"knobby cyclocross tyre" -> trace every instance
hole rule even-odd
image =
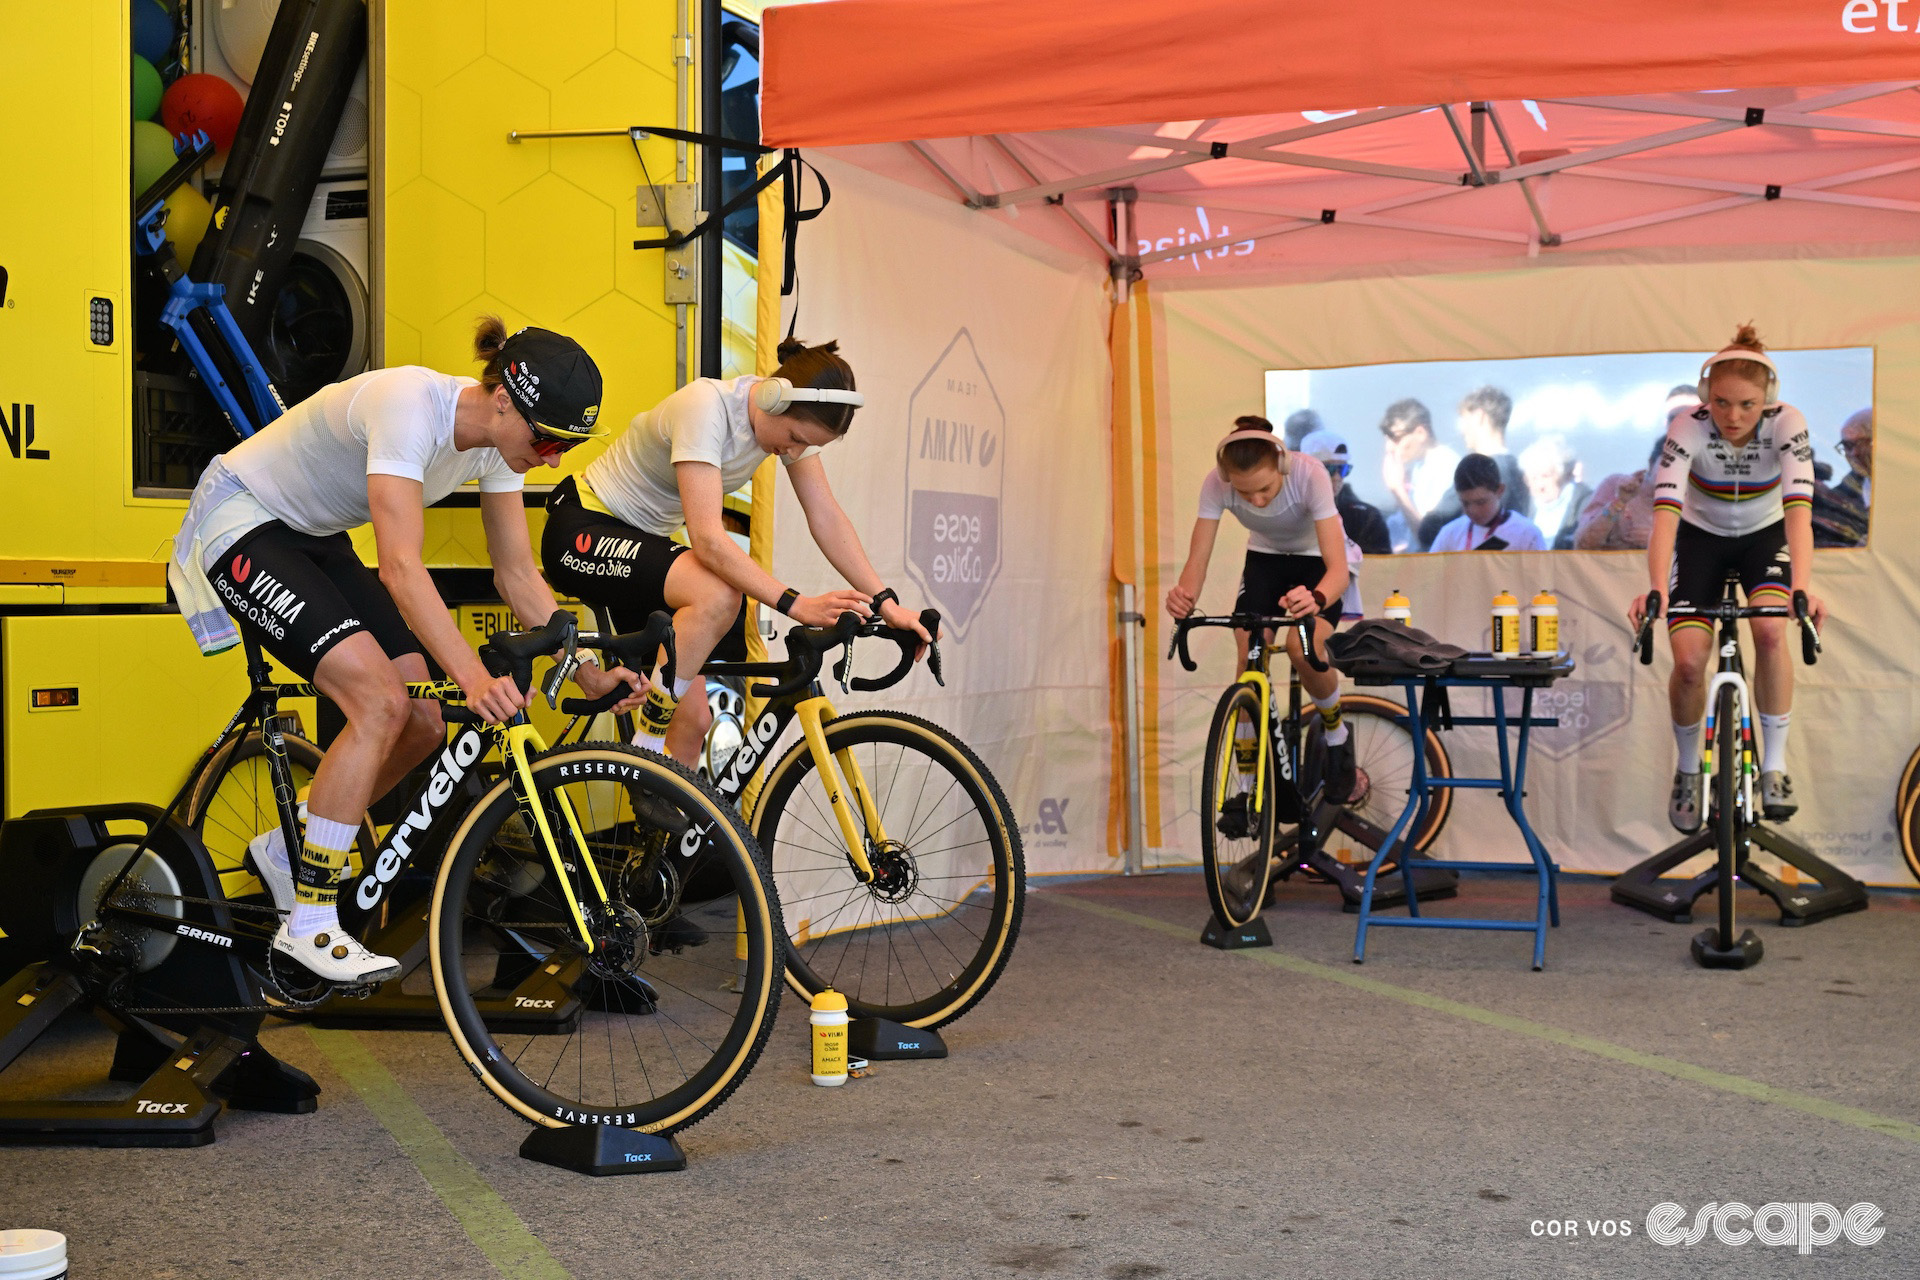
[[[1908,759],[1903,769],[1896,789],[1895,804],[1896,813],[1904,814],[1908,809],[1912,797],[1916,792],[1920,792],[1920,746],[1917,746]],[[1915,875],[1920,877],[1920,866],[1916,866]],[[1908,855],[1910,865],[1914,865],[1912,855]]]
[[[869,788],[886,840],[879,844],[862,830],[876,875],[870,885],[857,881],[842,835],[804,739],[796,743],[771,770],[755,814],[755,830],[770,864],[789,932],[787,982],[805,998],[829,986],[845,995],[852,1015],[880,1017],[912,1027],[936,1028],[963,1016],[992,988],[1011,957],[1025,905],[1025,867],[1017,823],[995,778],[975,753],[946,730],[919,718],[888,712],[860,712],[825,722],[825,740],[831,753],[849,752]],[[850,786],[845,793],[857,826],[865,821]]]
[[[1235,683],[1223,693],[1212,720],[1203,768],[1200,809],[1202,865],[1208,894],[1217,918],[1231,929],[1243,926],[1260,914],[1273,869],[1271,855],[1274,838],[1274,787],[1293,784],[1275,776],[1274,759],[1260,707],[1259,695],[1251,683]],[[1256,801],[1258,760],[1264,751],[1269,773],[1264,792]]]
[[[690,1126],[717,1108],[744,1079],[764,1047],[777,1011],[784,934],[761,855],[734,809],[685,769],[663,756],[618,743],[555,747],[531,759],[535,794],[566,857],[566,879],[583,905],[593,900],[592,885],[558,798],[570,803],[613,908],[589,913],[594,946],[584,946],[545,842],[521,810],[508,779],[502,779],[475,803],[451,841],[434,888],[429,926],[431,970],[446,1026],[462,1058],[496,1098],[529,1121],[552,1127],[589,1122],[666,1134]],[[577,1024],[556,1034],[488,1028],[475,998],[511,990],[528,964],[585,966],[574,990],[582,1005]],[[678,840],[635,813],[658,813],[664,803],[692,824]]]
[[[1342,710],[1355,748],[1357,798],[1342,808],[1382,832],[1388,831],[1403,812],[1412,786],[1412,739],[1406,724],[1407,708],[1384,698],[1348,692],[1341,697]],[[1411,845],[1417,853],[1426,851],[1438,836],[1450,814],[1454,790],[1442,787],[1434,794],[1423,820],[1410,834]],[[1452,777],[1450,758],[1438,733],[1430,729],[1425,731],[1426,768],[1430,777]]]
[[[1898,816],[1898,825],[1901,849],[1911,873],[1920,881],[1920,788],[1908,793]]]
[[[265,741],[258,730],[224,741],[196,774],[186,803],[185,822],[201,837],[220,879],[223,893],[232,898],[266,891],[244,864],[248,844],[256,835],[273,829],[279,822]],[[323,756],[321,748],[303,737],[283,733],[283,742],[296,793],[311,782]],[[362,819],[353,851],[362,867],[376,849],[377,840],[369,819]]]

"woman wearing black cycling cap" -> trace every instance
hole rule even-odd
[[[232,647],[242,631],[337,703],[347,721],[314,774],[297,874],[278,828],[254,839],[249,851],[285,918],[272,946],[334,983],[365,984],[398,974],[397,962],[371,953],[340,926],[336,904],[342,869],[365,810],[445,738],[437,703],[408,699],[404,684],[428,679],[427,653],[464,689],[471,710],[497,724],[519,711],[527,701],[510,677],[492,677],[455,626],[423,562],[424,510],[467,482],[476,482],[494,583],[524,624],[543,625],[557,608],[530,549],[521,492],[524,474],[598,433],[600,372],[578,343],[545,329],[523,328],[510,335],[495,317],[478,321],[473,352],[484,367],[478,380],[411,366],[374,370],[324,388],[209,465],[196,489],[176,544],[169,579],[204,652]],[[639,677],[584,666],[578,682],[593,697],[626,680],[639,694]],[[371,522],[378,549],[377,574],[355,555],[347,532]]]

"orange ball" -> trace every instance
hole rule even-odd
[[[167,88],[160,105],[160,119],[165,128],[177,138],[187,138],[197,131],[205,131],[218,151],[224,153],[232,146],[245,104],[239,91],[223,77],[206,73],[193,73],[182,76]]]

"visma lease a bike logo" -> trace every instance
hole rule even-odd
[[[961,329],[911,396],[908,410],[907,560],[910,573],[942,611],[957,638],[962,638],[997,576],[1001,561],[1001,514],[1007,417],[966,329]]]
[[[572,549],[563,553],[561,563],[575,572],[589,576],[615,578],[629,578],[633,570],[632,561],[639,548],[638,540],[608,536],[595,536],[583,531],[576,536]]]

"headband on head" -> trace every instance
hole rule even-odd
[[[1709,403],[1709,384],[1713,367],[1718,364],[1738,360],[1752,361],[1765,367],[1768,372],[1764,393],[1765,408],[1778,404],[1779,380],[1778,368],[1766,353],[1740,347],[1729,347],[1707,358],[1701,367],[1698,385],[1698,396],[1702,405]]]
[[[1228,445],[1241,440],[1256,440],[1269,444],[1275,449],[1277,456],[1276,463],[1283,477],[1290,474],[1291,466],[1290,455],[1282,440],[1274,432],[1256,429],[1242,429],[1231,432],[1220,440],[1216,448],[1216,465],[1223,479],[1228,478],[1224,458],[1225,450]]]

